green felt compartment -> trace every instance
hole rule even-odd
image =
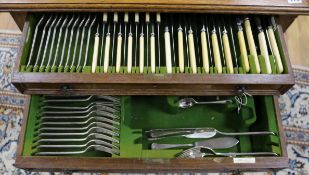
[[[112,155],[90,151],[84,154],[77,156],[104,157],[139,158],[173,158],[177,153],[181,152],[183,148],[164,150],[151,150],[149,145],[153,142],[148,141],[145,132],[150,129],[162,128],[197,127],[211,127],[224,132],[270,131],[272,131],[278,134],[278,128],[276,120],[275,108],[272,96],[261,96],[249,97],[246,105],[241,108],[239,115],[237,112],[237,105],[233,97],[193,97],[199,101],[207,101],[221,99],[231,99],[234,103],[222,105],[197,105],[188,109],[182,109],[178,108],[178,100],[183,97],[175,96],[121,96],[120,143],[120,155]],[[238,145],[230,149],[216,150],[222,152],[253,152],[272,151],[281,154],[280,137],[268,135],[266,136],[235,136],[241,141]],[[38,117],[39,109],[43,105],[40,101],[44,98],[38,95],[32,95],[25,135],[22,156],[29,156],[33,155],[33,149],[35,137],[35,124],[40,122]],[[189,139],[181,137],[169,137],[155,142],[160,143],[191,143],[195,141],[204,140],[202,139]]]

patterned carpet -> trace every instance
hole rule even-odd
[[[10,82],[12,69],[14,65],[17,56],[20,39],[20,35],[0,33],[0,159],[0,174],[52,174],[54,173],[39,173],[27,172],[17,169],[13,166],[15,154],[22,117],[22,113],[25,95],[19,94],[15,88]],[[273,174],[309,175],[309,92],[309,68],[307,69],[294,68],[294,73],[297,84],[288,92],[284,95],[280,97],[280,108],[288,145],[287,146],[289,158],[289,168]],[[266,173],[258,173],[261,174],[268,174]],[[64,174],[62,173],[55,173],[57,174]]]

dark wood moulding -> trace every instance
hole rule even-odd
[[[307,0],[303,0],[298,3],[291,3],[287,0],[261,0],[257,1],[247,0],[219,0],[221,1],[213,0],[162,0],[150,0],[146,1],[140,0],[116,0],[118,1],[110,0],[0,0],[0,10],[3,11],[89,11],[133,11],[168,12],[204,12],[227,13],[238,13],[271,14],[309,14],[309,4]]]

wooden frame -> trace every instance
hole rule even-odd
[[[279,31],[289,74],[273,74],[269,75],[265,74],[195,74],[146,74],[108,74],[98,73],[94,74],[88,73],[35,73],[19,72],[20,57],[23,49],[23,45],[21,46],[16,64],[12,78],[12,82],[20,92],[28,94],[63,94],[67,95],[90,94],[121,95],[233,95],[238,94],[240,89],[244,89],[249,93],[253,95],[264,95],[283,94],[294,85],[294,79],[290,62],[284,40],[284,36],[281,27],[277,26]],[[26,36],[29,24],[26,18],[26,22],[24,26],[22,44]]]
[[[256,157],[255,159],[256,163],[253,164],[249,163],[237,164],[233,163],[233,158],[227,157],[218,157],[198,159],[158,159],[114,158],[107,158],[91,157],[85,158],[77,157],[37,156],[22,156],[23,145],[27,122],[29,105],[30,103],[30,97],[27,98],[26,102],[27,106],[24,111],[24,115],[21,132],[19,138],[19,143],[16,158],[15,166],[23,169],[39,171],[66,171],[73,172],[77,171],[108,172],[183,172],[215,172],[222,171],[220,172],[241,171],[251,171],[269,169],[280,169],[288,166],[288,161],[285,141],[283,129],[281,122],[280,113],[278,105],[278,96],[274,96],[274,103],[276,111],[275,111],[278,127],[281,142],[282,156],[280,157]]]
[[[304,0],[299,3],[290,3],[286,0],[261,0],[257,1],[247,0],[219,0],[221,1],[213,0],[167,0],[149,0],[145,1],[141,0],[106,0],[102,1],[94,0],[0,0],[0,11],[134,11],[171,12],[206,12],[227,13],[251,13],[258,14],[256,13],[265,14],[309,14],[309,5],[308,1]]]

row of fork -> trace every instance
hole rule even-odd
[[[81,154],[91,152],[97,153],[100,152],[104,154],[106,153],[109,155],[114,154],[119,155],[119,149],[120,117],[120,102],[119,98],[108,96],[72,96],[68,97],[60,96],[44,96],[41,101],[41,105],[36,115],[36,120],[34,132],[34,137],[35,137],[32,148],[34,155],[68,155]]]

